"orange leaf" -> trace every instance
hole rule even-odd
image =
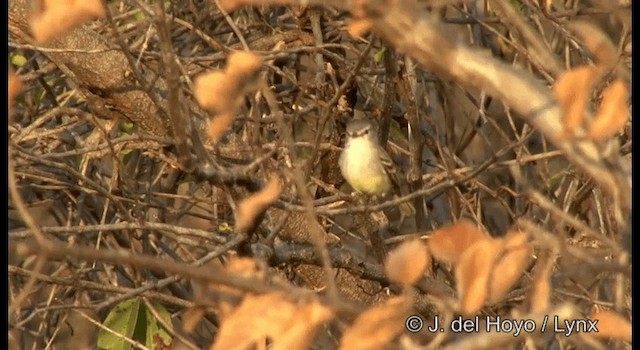
[[[207,134],[213,143],[217,143],[225,134],[230,128],[232,124],[235,119],[234,114],[228,113],[230,112],[226,112],[219,115],[208,121],[207,130]]]
[[[237,209],[236,224],[235,228],[237,232],[251,233],[252,229],[251,229],[255,224],[258,217],[276,200],[277,200],[281,192],[280,182],[277,176],[273,176],[262,190],[245,199],[239,204]]]
[[[395,297],[384,302],[383,304],[374,306],[361,313],[352,326],[346,329],[340,341],[340,349],[347,350],[368,350],[383,349],[399,334],[403,331],[409,305],[404,297]]]
[[[194,291],[194,299],[199,305],[214,306],[218,312],[218,315],[223,318],[230,314],[237,306],[241,302],[244,292],[236,288],[221,284],[213,283],[203,284],[202,281],[194,280],[192,284]],[[225,272],[230,275],[262,282],[266,280],[266,273],[267,269],[266,265],[260,260],[248,258],[232,257],[224,267]],[[216,270],[220,268],[220,263],[215,262],[211,262],[206,265]]]
[[[597,320],[597,326],[598,332],[589,332],[592,336],[600,338],[615,338],[630,342],[631,342],[632,328],[630,321],[616,312],[610,311],[600,311],[591,315],[590,320]]]
[[[431,252],[434,258],[439,261],[451,264],[456,264],[464,251],[476,242],[491,237],[486,233],[478,229],[472,222],[463,219],[453,224],[435,231],[429,238],[428,243]]]
[[[262,65],[262,59],[258,56],[250,52],[242,51],[236,51],[231,53],[227,59],[228,65],[226,70],[229,78],[242,80],[242,85],[246,87],[251,79],[260,69]]]
[[[246,349],[254,344],[267,338],[271,339],[273,343],[271,349],[305,349],[312,338],[317,327],[322,323],[332,317],[332,311],[315,300],[295,304],[288,300],[284,293],[275,292],[268,294],[247,296],[239,307],[230,315],[223,320],[215,342],[212,346],[211,350],[224,349]]]
[[[618,57],[616,45],[611,40],[601,29],[586,21],[576,21],[569,24],[569,28],[578,35],[585,45],[585,46],[596,58],[597,64],[609,68],[613,67],[616,63]]]
[[[222,114],[235,114],[242,102],[242,97],[255,79],[256,74],[262,65],[262,59],[253,53],[241,51],[237,51],[230,54],[227,59],[228,64],[226,69],[202,74],[194,79],[194,94],[198,102],[202,107],[213,110]]]
[[[427,248],[423,242],[419,240],[413,240],[404,243],[390,252],[386,258],[385,265],[386,273],[390,281],[397,283],[410,284],[415,284],[424,273],[428,265],[431,261],[428,253]]]
[[[194,94],[198,102],[202,107],[214,110],[221,113],[235,114],[235,107],[239,102],[239,87],[240,81],[235,79],[229,79],[225,73],[221,71],[215,71],[199,75],[194,80]]]
[[[488,238],[478,241],[464,252],[455,268],[455,276],[459,299],[461,312],[468,315],[477,312],[483,305],[488,298],[489,288],[489,281],[496,262],[504,246],[504,241]]]
[[[529,260],[531,253],[531,249],[528,242],[528,235],[523,232],[509,232],[504,239],[505,243],[503,253],[500,259],[496,263],[489,286],[489,302],[492,303],[498,302],[509,290],[522,274]]]
[[[11,112],[11,110],[14,98],[18,95],[22,88],[22,83],[15,73],[14,74],[13,70],[9,70],[8,79],[8,107]]]
[[[589,125],[588,136],[593,139],[600,140],[611,137],[621,130],[626,124],[629,118],[629,111],[627,103],[628,95],[627,86],[623,80],[617,79],[608,86],[602,93],[602,100],[594,119]]]
[[[43,0],[41,11],[33,14],[30,22],[35,41],[43,43],[67,32],[97,17],[103,17],[105,14],[105,10],[100,0]]]
[[[597,82],[603,74],[603,70],[597,67],[585,66],[581,66],[564,73],[557,79],[553,87],[553,91],[556,98],[562,111],[562,120],[564,131],[566,136],[570,136],[574,134],[576,129],[581,126],[584,120],[587,103],[589,102],[592,90]]]
[[[182,329],[188,334],[194,332],[198,324],[203,318],[206,313],[206,309],[202,307],[192,307],[187,309],[182,315]]]
[[[366,19],[354,19],[347,25],[347,30],[350,35],[355,38],[360,38],[364,37],[366,33],[370,30],[373,25],[373,21]]]
[[[530,311],[534,313],[541,313],[548,309],[552,291],[550,278],[554,263],[554,261],[548,256],[543,256],[538,260],[532,285],[532,291],[530,295]]]

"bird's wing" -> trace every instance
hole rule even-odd
[[[380,149],[379,154],[380,160],[381,162],[384,167],[386,172],[389,174],[395,174],[396,172],[395,165],[393,161],[387,152],[381,146]]]

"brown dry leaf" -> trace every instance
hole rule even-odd
[[[431,261],[427,248],[422,241],[416,239],[404,243],[390,252],[386,258],[385,265],[385,270],[389,280],[396,283],[409,284],[413,284],[417,282],[424,273],[428,265]]]
[[[194,94],[198,103],[204,108],[211,109],[221,113],[235,114],[235,108],[241,100],[239,94],[239,85],[240,81],[233,79],[229,79],[225,73],[221,71],[215,71],[202,74],[194,79]]]
[[[602,338],[614,338],[623,340],[629,342],[632,340],[632,327],[629,320],[616,312],[606,310],[593,313],[590,318],[592,320],[598,320],[597,325],[598,332],[590,332],[589,334],[595,337]]]
[[[249,197],[245,199],[238,205],[236,219],[236,231],[239,232],[251,233],[252,229],[251,228],[255,223],[257,218],[276,200],[277,200],[281,192],[280,179],[276,176],[272,176],[269,181],[263,189]]]
[[[472,222],[463,219],[453,224],[435,231],[430,237],[428,243],[431,253],[436,260],[455,265],[458,261],[464,251],[478,241],[489,238],[489,235],[479,229]]]
[[[271,336],[274,340],[273,350],[304,349],[308,348],[308,343],[312,340],[317,327],[323,323],[329,320],[333,317],[333,312],[319,303],[316,302],[302,306],[293,305],[297,313],[295,319],[293,319],[287,324],[282,325],[280,333],[278,337]]]
[[[537,267],[532,286],[532,291],[530,295],[530,312],[535,313],[541,313],[548,309],[552,291],[551,288],[551,273],[553,269],[553,262],[549,257],[538,260],[539,267]]]
[[[189,308],[183,313],[182,318],[182,328],[185,333],[189,334],[193,332],[200,321],[204,317],[205,313],[205,308],[197,306]]]
[[[260,69],[262,65],[262,59],[258,56],[250,52],[242,51],[235,51],[229,55],[227,59],[228,65],[226,70],[227,74],[230,79],[239,79],[245,87],[250,84],[251,77],[255,77],[256,74]]]
[[[604,89],[602,95],[602,99],[594,120],[589,124],[588,137],[597,140],[602,140],[613,136],[625,126],[629,118],[629,110],[627,105],[628,95],[628,91],[627,86],[623,80],[617,79]]]
[[[303,304],[290,302],[284,293],[275,292],[270,294],[251,296],[247,296],[240,306],[230,315],[222,320],[221,326],[215,342],[210,349],[216,350],[221,349],[246,349],[259,341],[270,338],[273,343],[271,349],[277,350],[282,349],[306,349],[318,325],[326,321],[332,317],[332,311],[315,300],[310,301]]]
[[[603,76],[603,70],[597,67],[585,66],[581,66],[564,73],[557,79],[553,87],[554,94],[562,110],[563,125],[565,136],[570,138],[575,132],[576,128],[580,127],[584,121],[585,113],[592,91],[596,83]]]
[[[518,231],[510,231],[504,238],[504,249],[502,255],[496,264],[491,277],[489,287],[489,303],[497,303],[511,288],[514,284],[521,276],[529,260],[531,253],[531,248],[528,241],[528,234]]]
[[[11,110],[14,98],[18,95],[22,88],[22,83],[20,79],[18,77],[13,71],[14,70],[9,70],[8,79],[8,108],[10,112]]]
[[[489,286],[489,281],[496,262],[502,251],[504,246],[504,240],[500,240],[489,238],[478,241],[469,248],[465,250],[455,268],[455,276],[461,312],[466,315],[473,314],[479,310],[488,298]]]
[[[234,113],[226,112],[219,115],[208,121],[207,130],[207,134],[213,143],[217,143],[227,132],[230,128],[235,118]]]
[[[263,281],[266,277],[266,267],[259,261],[255,259],[249,258],[238,257],[234,257],[229,260],[225,266],[224,269],[228,274],[245,278],[255,278]]]
[[[576,21],[568,25],[571,31],[577,34],[583,42],[588,50],[596,57],[596,61],[598,65],[602,65],[609,69],[616,65],[618,55],[616,46],[610,39],[601,29],[586,21]]]
[[[241,51],[237,51],[230,54],[227,59],[228,65],[224,71],[215,71],[202,74],[194,79],[194,94],[198,102],[202,107],[213,110],[222,114],[235,114],[237,109],[241,104],[243,95],[254,79],[262,64],[262,59],[253,53]]]
[[[551,294],[551,284],[549,279],[543,279],[541,278],[535,282],[533,286],[534,288],[532,294],[531,293],[530,311],[534,313],[542,312],[548,308]]]
[[[229,314],[240,302],[245,292],[229,286],[212,283],[206,284],[204,287],[200,281],[193,281],[192,285],[194,290],[195,301],[200,305],[214,305],[218,310],[222,317]],[[231,257],[224,267],[223,270],[230,275],[248,279],[254,279],[258,283],[266,280],[267,268],[264,262],[256,259],[235,257]],[[215,261],[207,264],[212,267],[219,268]]]
[[[43,43],[67,32],[95,18],[105,16],[105,10],[100,0],[42,0],[42,8],[38,12],[33,14],[30,22],[33,35],[35,40],[39,43]]]
[[[366,19],[354,19],[347,25],[347,30],[350,35],[355,38],[363,38],[373,25],[373,21]]]
[[[408,314],[408,309],[410,305],[404,297],[395,297],[384,302],[383,304],[374,306],[363,312],[356,320],[353,325],[345,330],[340,342],[340,349],[345,350],[372,350],[383,349],[388,344],[399,334],[403,331],[405,320]]]

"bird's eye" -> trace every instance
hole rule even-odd
[[[369,131],[369,129],[365,129],[362,134],[365,135],[367,135]]]

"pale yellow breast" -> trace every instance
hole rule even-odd
[[[365,140],[354,139],[350,143],[341,157],[340,162],[342,173],[344,177],[354,189],[360,192],[376,195],[384,195],[390,191],[391,187],[391,183],[376,153],[370,151],[371,144]]]

